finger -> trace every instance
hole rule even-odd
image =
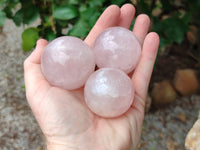
[[[134,17],[135,13],[135,9],[133,5],[131,4],[126,4],[122,6],[120,10],[121,12],[119,19],[118,27],[119,26],[127,28],[130,28],[130,26]]]
[[[40,64],[41,60],[41,56],[43,52],[43,51],[48,43],[49,42],[43,39],[39,39],[37,42],[36,47],[35,49],[27,59],[27,60],[31,62],[31,63]]]
[[[139,40],[141,44],[142,44],[144,40],[146,35],[148,32],[150,25],[150,20],[148,16],[144,14],[140,14],[142,15],[139,15],[136,19],[133,30],[133,32]]]
[[[42,53],[48,42],[45,40],[41,39],[37,41],[37,44],[35,49],[32,53],[24,62],[24,72],[25,84],[27,97],[31,97],[30,94],[31,93],[35,93],[34,91],[38,89],[38,85],[39,86],[41,81],[46,81],[46,80],[43,75],[41,71],[40,63],[41,59],[41,57]]]
[[[85,41],[89,46],[92,46],[94,41],[99,34],[100,33],[105,29],[109,27],[116,26],[120,16],[120,8],[116,5],[112,5],[108,7],[103,13],[97,21],[96,23],[86,38]]]
[[[159,46],[159,35],[153,32],[147,35],[144,41],[143,48],[140,60],[136,68],[132,77],[133,84],[135,88],[135,91],[136,95],[140,97],[140,99],[144,100],[145,102],[149,83],[153,68],[155,60],[157,55],[157,51]]]

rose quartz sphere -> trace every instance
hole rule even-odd
[[[134,97],[134,88],[131,79],[122,71],[118,69],[112,68],[101,68],[93,73],[88,79],[85,85],[84,92],[85,100],[87,105],[91,111],[100,116],[105,117],[111,118],[120,116],[121,115],[127,111],[130,107],[133,101]]]
[[[71,90],[79,88],[83,86],[90,75],[94,70],[95,66],[94,55],[90,47],[84,43],[81,39],[75,37],[69,36],[64,36],[55,39],[47,45],[42,55],[41,61],[41,65],[42,71],[46,79],[54,86],[56,86],[64,89]]]
[[[129,30],[125,28],[121,27],[110,27],[102,32],[96,39],[93,46],[95,56],[95,60],[98,67],[100,68],[107,67],[116,68],[122,70],[126,73],[130,73],[136,66],[140,57],[141,53],[141,46],[139,41],[133,33]]]

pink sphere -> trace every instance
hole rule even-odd
[[[94,56],[92,51],[90,47],[84,43],[81,39],[75,37],[69,36],[64,36],[56,39],[49,43],[46,47],[42,55],[41,61],[41,65],[42,71],[46,79],[54,86],[56,86],[64,89],[71,90],[79,88],[83,86],[90,75],[94,70],[95,66]]]
[[[90,109],[91,111],[100,116],[110,118],[119,116],[126,112],[130,107],[133,101],[134,97],[134,88],[131,79],[122,71],[118,69],[112,68],[103,68],[94,72],[88,79],[85,85],[84,91],[85,99],[87,105]]]
[[[111,27],[105,30],[97,37],[93,46],[95,56],[95,60],[98,67],[100,68],[107,67],[116,68],[122,70],[126,73],[130,73],[136,66],[141,54],[141,45],[139,41],[133,33],[129,30],[125,28],[121,27]]]

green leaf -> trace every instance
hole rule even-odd
[[[135,18],[134,18],[131,23],[131,25],[129,29],[132,30],[135,23]]]
[[[67,27],[69,23],[68,21],[64,20],[57,20],[56,23],[58,25],[61,27]]]
[[[160,42],[159,46],[162,48],[163,47],[165,47],[173,43],[173,40],[169,38],[166,38],[162,36],[160,38]]]
[[[49,16],[45,15],[43,16],[44,26],[45,27],[51,27],[52,25],[52,23]]]
[[[18,0],[6,0],[10,3],[18,3],[20,1]]]
[[[28,28],[25,30],[24,31],[22,34],[22,49],[27,52],[28,51],[30,51],[36,44],[36,42],[39,38],[39,32],[37,28],[31,27],[29,28]]]
[[[185,36],[185,34],[188,30],[189,28],[189,24],[190,16],[186,13],[181,19],[179,13],[174,13],[172,16],[160,22],[157,18],[153,18],[153,23],[154,21],[153,27],[155,32],[157,32],[160,36],[160,46],[163,47],[164,47],[175,42],[179,44],[182,42]]]
[[[165,25],[165,29],[164,31],[165,35],[173,41],[179,43],[179,44],[183,41],[185,33],[188,31],[189,27],[188,22],[185,22],[183,18],[179,18],[179,15],[178,17],[175,13],[175,15],[171,17],[166,19],[163,22],[164,27]]]
[[[185,24],[187,25],[187,23],[188,25],[191,19],[191,14],[188,12],[186,13],[185,14],[182,18],[182,20],[184,23]]]
[[[39,16],[39,9],[35,6],[31,4],[30,5],[23,8],[22,9],[23,15],[24,13],[23,19],[23,23],[29,25],[35,21]]]
[[[45,39],[49,40],[47,41],[51,41],[54,40],[56,38],[56,34],[53,32],[51,28],[49,28],[45,30]]]
[[[75,18],[78,14],[77,10],[74,6],[70,6],[66,5],[67,6],[63,6],[55,7],[55,8],[53,12],[53,18],[63,20],[67,20]]]
[[[21,9],[19,10],[15,13],[15,14],[13,18],[14,23],[18,26],[20,26],[23,20],[23,13]]]
[[[73,27],[69,32],[68,34],[72,36],[76,36],[81,38],[85,38],[87,35],[89,31],[89,28],[86,22],[82,19],[80,19]]]
[[[0,26],[3,26],[6,18],[6,14],[2,11],[0,9]]]
[[[89,3],[90,8],[91,7],[102,6],[103,5],[103,1],[97,0],[90,0]]]
[[[23,21],[23,24],[25,24],[29,25],[36,20],[39,16],[39,9],[35,6],[31,4],[28,4],[26,5],[16,12],[13,18],[13,20],[17,26],[20,26]]]
[[[120,6],[125,3],[127,2],[124,0],[111,0],[112,5],[113,4],[117,4],[116,5]]]
[[[81,4],[79,7],[79,13],[80,13],[87,10],[87,5],[85,4]]]
[[[142,12],[150,16],[151,16],[151,10],[150,6],[146,1],[142,0],[138,0],[138,4]]]
[[[55,33],[53,32],[48,32],[46,36],[48,41],[51,41],[55,39],[56,37]]]
[[[67,3],[72,4],[79,4],[79,0],[69,0],[69,2]]]
[[[160,0],[162,4],[163,8],[163,10],[171,10],[172,8],[172,4],[171,6],[170,0]]]
[[[95,23],[100,15],[100,13],[98,10],[97,12],[95,8],[88,8],[88,9],[82,12],[81,15],[81,19],[85,20],[85,22],[87,22],[89,28],[92,28]]]
[[[7,17],[11,19],[13,16],[13,14],[11,8],[7,6],[7,8],[6,6],[3,10],[6,14]]]

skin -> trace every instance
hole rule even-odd
[[[36,48],[28,58],[24,61],[24,69],[26,92],[28,102],[34,114],[45,137],[48,150],[108,150],[135,150],[140,138],[144,115],[145,102],[149,83],[158,49],[159,43],[159,36],[155,33],[147,33],[150,25],[150,20],[147,15],[141,14],[136,19],[133,32],[142,44],[142,54],[139,63],[131,76],[135,89],[135,94],[134,101],[130,109],[126,113],[119,117],[110,119],[104,118],[97,116],[90,111],[84,103],[83,88],[72,91],[67,91],[50,85],[44,77],[41,71],[41,56],[45,47],[49,43],[43,39],[38,40]],[[88,45],[92,46],[93,42],[100,32],[109,27],[114,26],[121,26],[127,28],[129,28],[135,13],[135,8],[130,4],[126,4],[119,8],[118,6],[114,5],[109,6],[102,14],[91,31],[90,32],[85,40]]]

